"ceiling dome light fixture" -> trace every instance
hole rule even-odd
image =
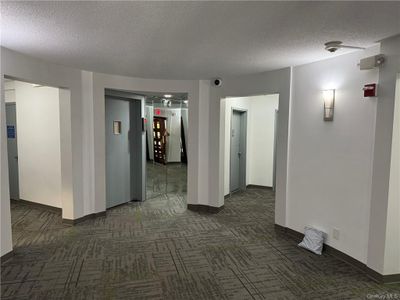
[[[164,97],[167,98],[171,98],[173,96],[170,94],[165,94]]]
[[[363,47],[353,46],[347,45],[343,45],[343,42],[339,41],[331,41],[324,44],[325,46],[325,50],[326,50],[332,53],[336,52],[337,50],[342,48],[355,49],[366,49]]]

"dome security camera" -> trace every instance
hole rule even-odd
[[[336,52],[340,47],[341,49],[342,42],[338,41],[331,41],[333,42],[329,42],[325,43],[325,49],[330,52],[332,53]]]
[[[213,80],[213,84],[218,87],[222,85],[222,79],[218,78],[217,78]]]
[[[336,52],[339,48],[335,47],[330,47],[326,49],[328,51],[332,53]]]

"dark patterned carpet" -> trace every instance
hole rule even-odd
[[[259,189],[250,189],[245,192],[236,194],[225,202],[225,207],[219,214],[196,213],[185,209],[186,205],[184,197],[179,194],[162,195],[142,203],[130,203],[108,210],[107,216],[89,220],[72,227],[63,225],[58,214],[16,203],[12,203],[12,216],[15,256],[2,264],[1,283],[2,299],[219,299],[400,299],[383,297],[395,296],[400,297],[400,285],[378,285],[358,270],[327,254],[317,256],[297,247],[295,242],[274,229],[274,195],[272,191]]]

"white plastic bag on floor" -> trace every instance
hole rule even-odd
[[[321,255],[322,253],[324,238],[326,234],[325,233],[314,228],[309,227],[305,227],[304,237],[302,242],[298,244],[298,246],[306,249],[316,254]]]

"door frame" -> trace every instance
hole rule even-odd
[[[11,188],[9,191],[10,195],[9,196],[11,200],[20,200],[20,196],[19,179],[19,173],[18,154],[18,131],[17,116],[15,115],[15,120],[16,124],[15,129],[15,134],[17,142],[17,154],[16,158],[17,162],[17,173],[18,189],[17,193],[18,195],[18,199],[15,199],[11,198]],[[6,110],[5,109],[6,114],[6,118],[5,119],[7,120],[7,106],[15,106],[15,114],[17,113],[17,107],[16,102],[5,102],[5,106]],[[7,136],[7,157],[9,153],[8,152],[8,133]],[[8,159],[8,172],[10,172],[10,162]],[[9,176],[9,185],[10,187],[11,179]],[[7,121],[6,123],[7,126]]]
[[[1,76],[3,86],[6,79],[18,81],[25,83],[38,84],[44,86],[58,89],[59,93],[60,141],[61,155],[60,153],[61,167],[61,214],[62,220],[67,223],[77,218],[75,208],[77,206],[78,190],[77,192],[78,186],[75,181],[73,170],[73,162],[72,157],[76,150],[73,146],[76,146],[76,135],[72,128],[72,120],[76,113],[73,99],[76,99],[76,95],[72,97],[71,92],[76,87],[73,82],[68,81],[56,82],[49,78],[42,79],[30,78],[31,76],[35,77],[36,72],[23,74],[28,77],[16,76],[11,73],[7,72]],[[4,112],[5,110],[5,105],[12,102],[5,102],[4,89],[0,102],[4,104]],[[6,120],[4,119],[2,126],[5,126]],[[7,172],[9,171],[8,160],[7,161]],[[4,155],[8,156],[8,148]],[[9,186],[9,179],[7,175],[7,183]],[[19,192],[21,191],[21,187],[19,184]],[[20,200],[21,194],[19,193]],[[20,173],[18,178],[20,178]],[[10,196],[8,192],[8,197]]]
[[[276,160],[277,156],[277,138],[278,130],[279,112],[279,108],[277,109],[275,109],[274,118],[274,137],[273,156],[273,173],[272,188],[274,192],[276,189],[276,170],[277,164]]]
[[[247,167],[247,127],[248,113],[248,109],[241,108],[232,106],[231,108],[230,117],[230,136],[229,141],[230,157],[229,164],[230,162],[229,173],[229,193],[231,196],[234,192],[246,190]],[[239,172],[239,178],[240,176],[239,183],[239,189],[234,191],[231,190],[232,167],[231,165],[232,151],[232,119],[234,111],[236,111],[240,113],[242,119],[243,116],[244,120],[244,129],[243,129],[245,136],[245,140],[244,147],[245,151],[244,160],[243,164],[244,164],[243,172]]]
[[[113,89],[105,88],[104,91],[104,125],[105,154],[107,153],[106,130],[106,101],[119,100],[123,101],[127,101],[130,106],[133,101],[140,101],[141,111],[141,122],[143,122],[144,114],[144,104],[145,100],[143,96],[137,93],[129,91],[122,91]],[[127,202],[121,204],[121,205],[127,203],[131,201],[140,201],[142,202],[146,200],[146,165],[146,144],[145,133],[142,128],[141,135],[140,143],[141,155],[141,159],[140,163],[141,167],[140,186],[140,196],[137,197]],[[104,159],[105,167],[105,199],[105,211],[116,206],[107,207],[107,155],[105,155],[105,161]],[[130,126],[132,125],[131,112],[129,112],[130,122]],[[132,192],[132,178],[131,176],[130,186]],[[130,140],[129,145],[130,149],[131,149],[132,145]],[[129,129],[129,139],[131,134]],[[129,164],[132,165],[132,159]],[[131,156],[131,150],[130,151]]]

